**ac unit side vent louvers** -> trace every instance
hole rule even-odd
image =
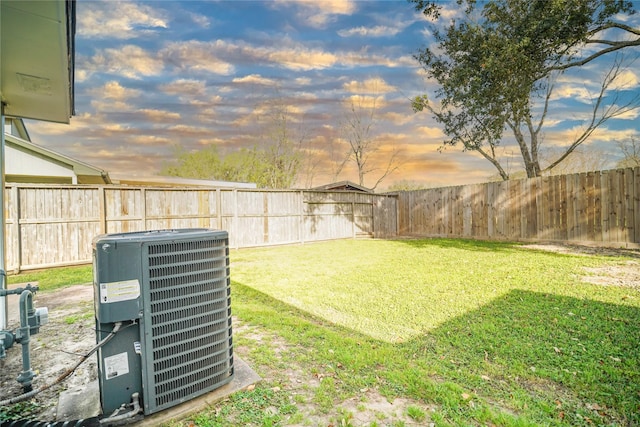
[[[148,316],[151,321],[150,338],[155,363],[149,373],[154,382],[155,407],[162,408],[172,401],[182,401],[224,382],[233,372],[230,317],[228,251],[226,240],[207,240],[203,241],[175,242],[148,245],[150,302]]]

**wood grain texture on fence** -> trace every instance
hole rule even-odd
[[[510,240],[525,240],[571,242],[616,247],[640,247],[640,168],[631,168],[546,177],[431,189],[398,193],[397,209],[399,235]]]
[[[93,239],[100,234],[183,228],[207,228],[228,230],[231,247],[236,248],[310,242],[324,240],[370,236],[395,236],[397,228],[395,197],[351,192],[250,190],[108,186],[67,186],[13,184],[6,186],[6,263],[8,271],[14,271],[91,262]]]

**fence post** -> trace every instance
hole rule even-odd
[[[299,198],[300,196],[298,207],[299,205],[299,212],[298,231],[299,239],[301,244],[305,244],[305,209],[304,194],[304,190],[299,190]]]
[[[104,234],[107,233],[107,213],[105,189],[103,185],[98,188],[98,194],[99,216],[99,220],[100,234]]]
[[[140,188],[141,193],[142,213],[141,211],[142,219],[141,217],[142,224],[142,230],[147,230],[147,205],[146,190],[145,188]]]
[[[216,194],[216,217],[217,223],[216,228],[218,229],[222,229],[222,201],[221,190],[222,189],[218,188],[215,190]]]
[[[351,202],[352,214],[352,238],[355,239],[356,237],[356,219],[354,194],[352,192],[351,196],[352,198]]]
[[[11,188],[11,198],[13,201],[13,208],[9,213],[9,217],[13,222],[13,229],[14,243],[9,247],[13,247],[15,252],[13,255],[13,259],[15,260],[16,264],[14,271],[19,274],[22,264],[22,243],[20,223],[20,206],[19,191],[17,186],[13,185]]]

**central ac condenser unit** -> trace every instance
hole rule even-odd
[[[218,388],[232,380],[234,372],[233,359],[228,240],[228,232],[206,229],[178,229],[101,235],[95,238],[93,244],[94,296],[98,343],[108,336],[117,323],[121,323],[119,331],[98,350],[98,368],[100,395],[103,414],[108,415],[130,401],[134,392],[140,395],[145,416],[168,408]]]

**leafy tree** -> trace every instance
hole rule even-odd
[[[250,149],[243,149],[232,152],[222,157],[214,145],[197,151],[187,152],[183,147],[177,146],[175,160],[164,165],[159,175],[210,180],[218,180],[236,182],[249,182],[256,183],[259,188],[280,188],[272,186],[274,182],[274,170],[277,166],[272,165],[270,155],[265,150],[254,147]]]
[[[180,145],[176,145],[174,149],[174,161],[163,165],[160,175],[197,179],[215,180],[220,179],[224,179],[220,174],[222,164],[222,160],[216,146],[211,146],[198,151],[188,152]]]
[[[634,168],[640,166],[640,141],[639,141],[632,137],[630,137],[626,142],[618,141],[617,143],[623,154],[623,158],[615,165],[619,168]]]
[[[623,70],[621,58],[617,58],[603,79],[599,92],[594,99],[592,112],[583,129],[555,159],[551,159],[546,167],[542,168],[539,153],[543,137],[542,130],[547,115],[556,77],[567,70],[584,65],[604,55],[640,45],[640,29],[628,26],[619,18],[634,13],[632,2],[620,0],[497,0],[482,2],[471,0],[457,0],[458,5],[466,5],[462,18],[452,20],[441,29],[433,25],[432,32],[437,43],[420,51],[415,57],[430,77],[440,85],[433,100],[426,95],[415,97],[412,102],[415,111],[428,110],[442,126],[448,138],[443,145],[462,145],[464,149],[478,152],[495,166],[503,180],[509,179],[509,174],[500,161],[499,149],[505,130],[510,130],[518,146],[527,176],[536,177],[558,165],[608,120],[638,107],[638,98],[625,101],[614,88]],[[436,1],[408,0],[429,18],[436,21],[445,19],[441,13],[442,7]],[[536,109],[536,100],[542,104]]]
[[[301,147],[304,141],[305,135],[298,132],[292,124],[292,114],[287,105],[279,98],[266,104],[265,120],[262,129],[262,142],[249,149],[244,148],[222,156],[214,145],[198,151],[187,152],[183,147],[177,146],[175,150],[174,161],[164,165],[161,171],[161,175],[186,177],[192,178],[256,183],[259,188],[271,188],[276,189],[291,188],[295,182],[303,159]]]

